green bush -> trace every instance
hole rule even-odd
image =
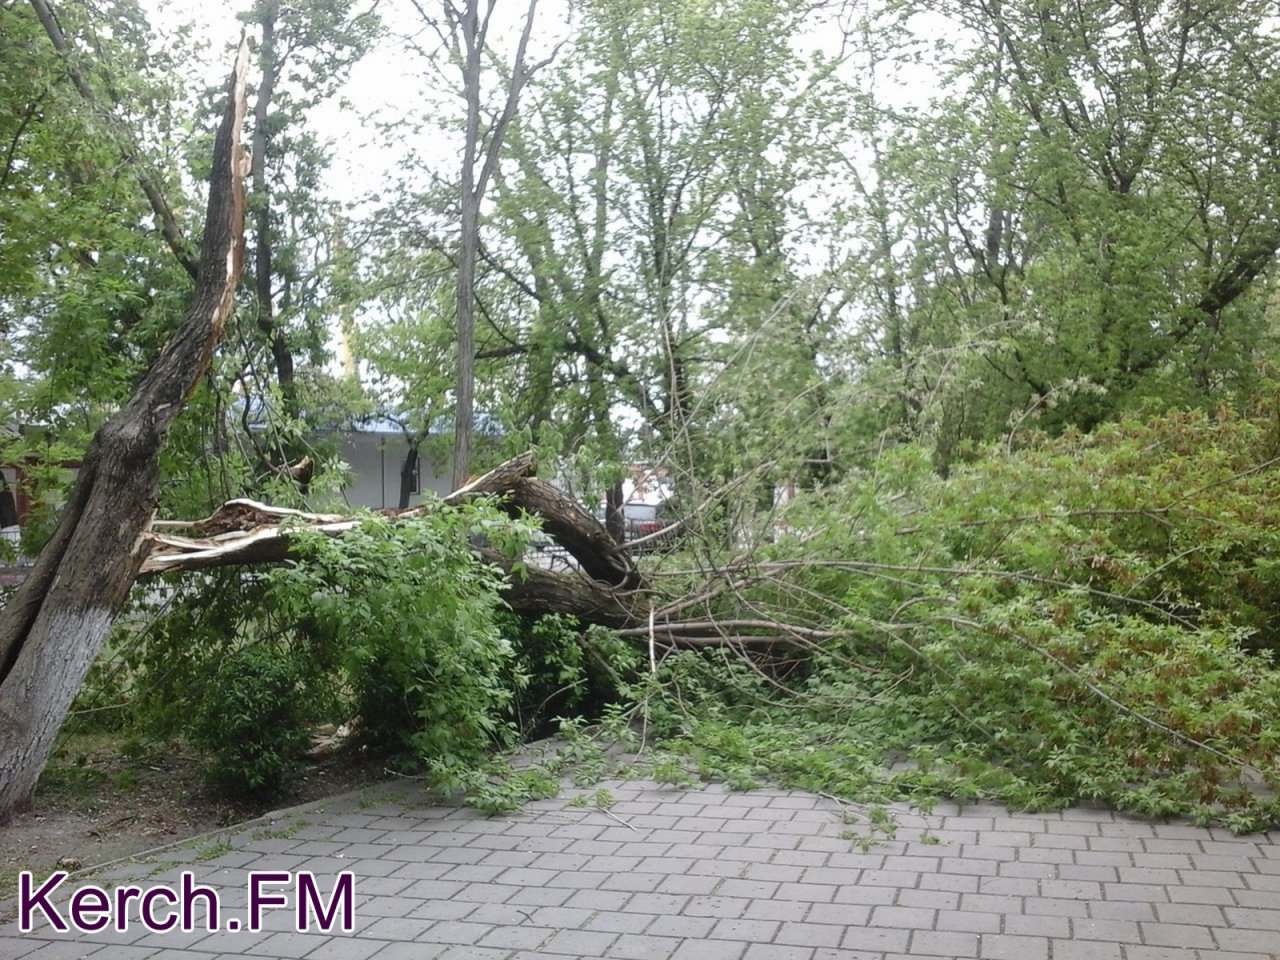
[[[412,523],[372,515],[339,538],[302,528],[294,530],[294,559],[246,577],[240,569],[189,576],[164,614],[135,637],[126,654],[139,714],[155,736],[185,735],[213,757],[212,780],[232,792],[268,792],[279,787],[308,725],[324,720],[341,723],[356,717],[363,743],[403,767],[433,767],[444,782],[513,738],[511,707],[526,678],[501,627],[503,574],[479,559],[472,542],[477,535],[516,557],[533,528],[483,503],[451,508],[440,505]]]
[[[267,797],[279,791],[306,741],[304,722],[308,717],[302,671],[286,650],[262,644],[241,648],[225,660],[209,680],[202,700],[194,706],[187,729],[192,742],[211,756],[206,771],[209,781],[219,790],[230,795],[257,798]]]
[[[508,519],[487,504],[470,504],[455,508],[439,506],[418,522],[407,523],[371,516],[339,539],[304,530],[297,531],[298,563],[273,569],[269,576],[269,599],[278,617],[306,626],[310,642],[330,652],[365,741],[407,767],[428,764],[443,778],[482,759],[491,746],[510,742],[514,731],[506,715],[522,677],[509,673],[514,651],[498,625],[503,574],[479,559],[471,540],[479,534],[507,553],[517,556],[534,528]]]

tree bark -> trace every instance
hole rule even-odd
[[[489,547],[477,547],[481,559],[502,569],[508,576],[502,599],[516,612],[536,616],[562,613],[583,623],[612,627],[622,636],[665,649],[722,646],[737,650],[807,649],[841,635],[830,630],[772,620],[758,612],[750,619],[727,619],[714,608],[716,599],[759,576],[757,565],[741,559],[715,571],[695,596],[665,597],[633,565],[625,549],[618,547],[601,524],[567,495],[533,476],[533,454],[527,453],[508,461],[442,499],[452,505],[480,496],[497,496],[511,513],[530,512],[542,518],[544,529],[577,560],[579,570],[562,572],[540,568],[534,563],[519,564]],[[152,544],[139,576],[284,560],[293,556],[293,533],[300,521],[313,531],[337,538],[363,521],[350,516],[309,513],[238,499],[223,505],[210,517],[193,522],[157,521],[146,535]],[[434,502],[406,510],[386,510],[383,514],[410,523],[437,508]],[[720,496],[747,479],[749,474],[722,490]]]
[[[464,0],[460,7],[445,3],[444,15],[461,34],[464,90],[467,112],[459,193],[461,228],[456,294],[458,346],[458,372],[452,474],[452,490],[462,487],[471,469],[471,453],[474,428],[475,328],[474,320],[476,267],[479,255],[479,224],[482,198],[493,177],[508,129],[514,118],[522,89],[531,74],[550,60],[531,65],[526,60],[538,0],[530,0],[506,91],[504,108],[489,131],[487,143],[482,144],[480,90],[483,53],[496,0],[489,0],[484,17],[480,16],[480,0]],[[425,20],[431,21],[421,6],[414,0]]]
[[[407,447],[406,452],[401,464],[398,503],[398,509],[409,509],[411,497],[420,491],[421,480],[420,451],[421,444],[425,438],[420,434],[406,435]]]
[[[27,579],[0,614],[0,821],[29,803],[70,705],[107,637],[113,619],[125,601],[150,544],[143,536],[155,507],[159,456],[175,418],[205,373],[234,305],[235,292],[243,266],[244,180],[247,165],[240,141],[245,112],[246,44],[242,41],[229,86],[229,101],[218,132],[197,281],[188,312],[124,408],[99,429],[85,455],[80,473],[53,535]]]
[[[267,164],[270,135],[271,107],[281,66],[277,53],[275,34],[280,4],[273,0],[261,9],[259,21],[262,31],[262,42],[259,60],[261,79],[255,102],[251,158],[251,175],[254,204],[254,290],[257,303],[257,326],[268,340],[285,409],[290,418],[296,419],[298,415],[293,354],[284,332],[276,321],[273,296],[273,244],[270,189],[267,180]]]

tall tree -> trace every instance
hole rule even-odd
[[[542,440],[614,464],[636,455],[615,423],[622,408],[643,424],[648,456],[688,464],[718,462],[742,433],[726,425],[726,413],[764,410],[766,393],[805,394],[816,369],[813,333],[828,322],[822,276],[829,264],[809,265],[797,248],[830,240],[805,209],[804,196],[830,180],[831,148],[812,134],[832,113],[833,63],[823,57],[807,63],[792,47],[806,12],[781,2],[752,4],[728,10],[715,3],[638,3],[631,0],[598,0],[582,7],[583,20],[570,53],[532,96],[511,131],[509,161],[499,172],[493,217],[495,237],[485,249],[492,282],[505,282],[518,299],[481,348],[481,356],[523,358],[528,418]],[[769,366],[748,371],[740,361],[750,356]]]
[[[439,19],[430,13],[422,0],[411,0],[424,22],[436,28],[446,48],[461,66],[465,107],[465,125],[458,193],[460,234],[457,262],[456,303],[458,358],[452,477],[453,488],[462,487],[471,471],[471,453],[474,422],[475,356],[475,293],[482,201],[497,167],[507,132],[516,115],[522,91],[530,77],[556,55],[535,63],[527,58],[539,0],[529,0],[514,56],[509,68],[503,98],[494,121],[485,128],[483,113],[484,58],[489,48],[490,30],[498,0],[442,0]]]
[[[261,37],[257,50],[259,80],[252,114],[251,229],[254,325],[269,355],[274,383],[269,385],[254,375],[256,356],[245,357],[240,379],[248,395],[256,399],[274,445],[250,435],[260,458],[275,474],[286,474],[290,463],[305,453],[295,422],[304,414],[298,380],[300,355],[318,357],[334,314],[342,310],[333,277],[341,272],[341,243],[327,242],[342,230],[320,192],[319,180],[330,158],[314,134],[309,114],[316,106],[333,100],[357,62],[367,53],[381,28],[374,4],[353,0],[302,0],[284,5],[279,0],[260,0],[244,17]]]
[[[247,47],[243,42],[229,85],[227,106],[218,132],[197,280],[188,312],[127,403],[95,434],[52,538],[40,554],[31,573],[0,614],[0,818],[29,803],[70,704],[107,637],[113,618],[124,603],[145,555],[138,544],[155,508],[159,453],[187,397],[203,377],[233,307],[243,262],[244,180],[247,163],[239,142],[244,118]]]
[[[903,237],[885,264],[898,281],[893,316],[881,312],[882,329],[908,332],[902,347],[914,366],[913,403],[932,405],[916,422],[948,450],[964,438],[992,437],[1034,418],[1052,429],[1093,425],[1139,403],[1204,403],[1233,388],[1247,390],[1259,345],[1260,301],[1249,292],[1280,251],[1280,149],[1273,126],[1280,81],[1276,68],[1277,38],[1267,25],[1268,3],[1250,2],[1231,7],[1152,0],[1127,4],[1087,3],[1061,10],[1022,0],[964,0],[930,5],[949,23],[951,73],[938,61],[943,93],[908,125],[891,115],[884,166],[897,180],[887,195],[893,206],[882,218]]]

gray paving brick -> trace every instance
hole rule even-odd
[[[1145,902],[1157,902],[1169,900],[1167,888],[1163,886],[1144,884],[1109,883],[1100,885],[1106,900],[1135,900]]]
[[[1088,901],[1075,899],[1037,897],[1024,900],[1024,912],[1029,915],[1044,915],[1064,917],[1086,917],[1088,913]]]
[[[943,931],[965,932],[983,934],[998,934],[1004,925],[1002,915],[961,911],[946,911],[939,913],[935,922],[935,929]]]
[[[727,882],[731,883],[744,881],[726,880],[722,877],[703,875],[676,874],[668,876],[661,876],[659,882],[655,888],[655,892],[675,894],[702,895],[725,892],[722,885]],[[771,884],[767,886],[777,886]]]
[[[919,889],[904,889],[899,891],[896,902],[899,907],[913,907],[944,911],[954,910],[958,908],[961,893],[954,891]]]
[[[542,952],[555,955],[560,954],[577,957],[592,957],[601,956],[620,936],[611,932],[563,930],[556,933],[538,949]]]
[[[476,946],[453,946],[445,949],[439,956],[444,960],[506,960],[510,952],[504,948],[495,948]]]
[[[928,930],[933,928],[936,915],[936,910],[912,907],[878,906],[873,909],[870,924],[879,927],[897,927],[913,930]]]
[[[628,892],[620,891],[579,890],[573,892],[561,905],[568,907],[584,908],[596,911],[614,911],[621,910],[634,896]]]
[[[742,919],[761,919],[785,921],[801,921],[815,905],[799,901],[752,900]],[[837,908],[842,906],[855,911],[863,908],[859,906],[835,904]],[[870,908],[865,908],[868,915]]]
[[[977,892],[981,894],[990,895],[1022,897],[1034,897],[1040,895],[1041,885],[1041,880],[1037,878],[996,876],[998,877],[983,877],[978,881]]]
[[[1040,884],[1040,895],[1046,898],[1069,899],[1093,901],[1101,899],[1102,884],[1094,881],[1074,880],[1043,880]]]
[[[1139,925],[1136,921],[1128,920],[1087,918],[1073,918],[1071,922],[1071,936],[1078,940],[1104,940],[1136,943],[1140,942]]]
[[[772,941],[782,925],[780,921],[743,919],[726,919],[717,920],[711,932],[711,939],[728,940],[735,940],[746,943]]]
[[[1049,956],[1049,940],[1043,937],[1021,936],[1001,934],[982,935],[979,945],[979,956],[985,960],[1046,960]]]
[[[1144,922],[1140,924],[1143,942],[1151,945],[1170,946],[1189,948],[1211,948],[1215,945],[1208,927],[1189,924],[1173,924],[1157,922]]]
[[[944,873],[968,875],[997,875],[1003,865],[1002,861],[986,860],[976,860],[959,858],[943,860],[940,865],[940,872]],[[1024,850],[1023,854],[1035,853],[1033,850]]]
[[[916,930],[912,935],[909,946],[910,954],[917,955],[943,957],[959,959],[979,956],[980,938],[977,934],[958,932]]]
[[[961,897],[961,910],[1005,914],[1019,914],[1023,912],[1024,899],[1010,896],[991,896],[974,893],[964,893]]]
[[[1243,907],[1253,907],[1274,908],[1279,900],[1274,892],[1268,891],[1240,890],[1231,890],[1229,895],[1233,896],[1236,904]]]
[[[682,942],[679,938],[646,935],[624,934],[617,938],[602,956],[624,960],[667,960]]]
[[[1163,923],[1197,924],[1212,927],[1224,925],[1226,921],[1222,908],[1214,905],[1184,904],[1154,904],[1155,919]]]
[[[728,940],[707,939],[699,941],[685,940],[671,954],[672,960],[739,960],[746,948],[746,942],[739,940]]]
[[[939,873],[935,875],[922,875],[919,879],[918,889],[925,890],[939,890],[960,893],[974,893],[978,891],[982,877],[962,874]]]
[[[514,889],[504,902],[514,905],[537,906],[558,906],[563,904],[576,893],[572,888],[552,887],[522,886]]]
[[[680,938],[701,939],[706,937],[714,926],[716,919],[709,917],[675,916],[660,916],[645,930],[646,934]]]
[[[429,960],[433,957],[444,956],[444,952],[448,947],[440,947],[434,950],[419,943],[389,943],[374,954],[374,960]]]
[[[749,945],[742,960],[814,960],[816,953],[814,948],[810,948],[791,945],[769,944],[756,944]],[[844,956],[848,958],[847,952]]]
[[[1056,960],[1122,960],[1121,948],[1118,944],[1094,941],[1051,940],[1050,945],[1051,955]]]
[[[1256,909],[1240,907],[1226,907],[1223,911],[1228,924],[1236,928],[1270,930],[1275,931],[1280,930],[1280,909]]]
[[[1213,936],[1220,950],[1259,953],[1272,957],[1280,953],[1280,935],[1273,931],[1245,929],[1221,928],[1213,931]]]
[[[312,824],[292,841],[252,840],[252,829],[230,835],[234,851],[194,868],[201,881],[226,889],[226,909],[244,909],[243,874],[247,868],[315,869],[323,876],[347,867],[356,871],[358,930],[351,936],[297,935],[282,910],[261,934],[125,935],[23,939],[0,925],[0,956],[17,960],[162,956],[195,960],[252,956],[366,960],[508,960],[581,956],[779,960],[879,960],[931,956],[1049,959],[1091,958],[1256,960],[1280,954],[1280,851],[1273,836],[1238,837],[1181,824],[1154,824],[1091,808],[1041,816],[1010,815],[993,805],[941,805],[927,817],[895,804],[900,836],[864,853],[837,835],[842,829],[830,803],[795,791],[666,790],[641,782],[616,785],[614,811],[637,829],[608,821],[596,810],[566,811],[563,798],[537,803],[518,816],[495,818],[433,802],[419,808],[389,800],[370,810],[348,797],[307,811]],[[159,871],[158,880],[175,880],[183,867]],[[140,876],[153,868],[139,865],[116,879]],[[926,833],[946,842],[923,843]]]
[[[774,942],[780,944],[813,947],[832,947],[839,946],[847,930],[854,929],[841,924],[829,924],[782,922],[774,937]]]
[[[1184,886],[1172,886],[1165,888],[1169,901],[1176,903],[1189,903],[1231,905],[1235,903],[1232,890],[1216,887],[1182,885]]]
[[[1155,908],[1152,904],[1139,901],[1097,901],[1089,904],[1089,917],[1100,919],[1139,921],[1148,921],[1157,919]]]
[[[594,914],[581,925],[581,929],[617,933],[642,933],[652,925],[655,918],[651,914],[599,912]]]
[[[1040,915],[1005,915],[1004,920],[1003,932],[1012,935],[1064,939],[1070,937],[1070,918]]]
[[[738,897],[710,896],[695,896],[690,898],[681,911],[683,916],[703,916],[727,918],[741,917],[750,901],[746,898]]]
[[[846,929],[840,945],[844,950],[850,950],[874,952],[902,951],[906,949],[911,931],[899,929],[864,927],[850,927]]]
[[[522,926],[498,926],[492,928],[477,941],[477,945],[508,950],[522,948],[537,948],[556,932],[550,928],[526,925]]]
[[[115,945],[109,945],[86,955],[94,960],[148,960],[159,955],[159,950],[151,948],[144,948],[131,945],[119,944]]]
[[[544,906],[531,909],[516,908],[523,919],[536,926],[560,929],[570,929],[582,925],[594,915],[594,911],[588,909],[557,906]],[[467,919],[475,919],[474,913]]]
[[[402,917],[398,918],[380,918],[361,930],[362,935],[374,939],[396,941],[412,941],[423,935],[435,925],[436,920]]]

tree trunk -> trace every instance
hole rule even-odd
[[[575,558],[581,571],[568,574],[539,569],[533,565],[511,576],[504,598],[516,611],[536,614],[557,613],[573,615],[586,622],[615,626],[635,622],[647,600],[648,586],[625,551],[620,551],[598,521],[566,494],[533,476],[533,454],[527,453],[510,460],[442,499],[445,504],[455,505],[478,496],[498,495],[508,511],[515,515],[524,512],[541,516],[545,531]],[[195,522],[159,521],[145,535],[151,545],[140,571],[143,576],[216,567],[279,561],[292,555],[292,524],[302,523],[317,532],[336,537],[358,526],[361,520],[349,516],[307,513],[246,500],[231,500],[211,516]],[[408,523],[434,509],[431,503],[405,510],[383,512]],[[512,573],[512,564],[495,551],[481,547],[482,557]],[[191,535],[184,536],[165,532],[180,529]]]
[[[245,157],[239,143],[246,108],[244,86],[248,46],[242,42],[230,83],[229,100],[217,137],[198,279],[187,314],[124,408],[107,422],[94,437],[56,529],[30,575],[0,614],[0,821],[29,803],[65,716],[131,588],[150,543],[143,538],[155,506],[159,453],[180,410],[207,370],[214,349],[231,314],[244,257],[243,242]]]
[[[716,599],[760,577],[756,563],[744,558],[713,571],[692,596],[667,597],[635,567],[626,550],[615,545],[601,524],[569,496],[533,476],[533,456],[527,453],[508,461],[442,499],[451,506],[478,496],[497,496],[512,514],[531,513],[543,518],[543,528],[576,560],[578,569],[567,572],[543,569],[534,561],[518,565],[492,548],[477,547],[480,558],[508,572],[502,599],[516,612],[535,616],[558,614],[574,617],[581,623],[620,628],[619,634],[660,648],[723,646],[735,649],[803,647],[838,636],[833,631],[771,620],[754,610],[751,619],[722,619],[715,614]],[[195,522],[157,521],[146,535],[152,546],[140,571],[141,576],[283,560],[292,556],[298,524],[330,537],[340,537],[363,522],[350,516],[307,513],[245,500],[228,501],[209,517]],[[437,508],[432,504],[382,513],[410,523]],[[726,494],[750,473],[716,495]],[[186,535],[172,535],[169,530],[185,530]]]
[[[471,445],[474,422],[474,382],[475,360],[474,299],[476,266],[479,249],[479,227],[480,199],[475,181],[475,166],[480,146],[480,124],[481,36],[478,17],[478,0],[466,0],[461,25],[465,45],[464,88],[467,110],[466,128],[460,186],[461,233],[456,290],[458,369],[451,489],[456,490],[463,486],[471,468]]]
[[[255,102],[251,174],[253,195],[255,204],[254,217],[255,248],[254,253],[254,290],[257,303],[257,326],[268,340],[286,413],[295,420],[299,415],[296,393],[293,352],[276,320],[273,297],[273,241],[271,222],[271,198],[266,173],[270,133],[271,105],[281,66],[276,49],[275,30],[280,4],[273,0],[262,8],[259,19],[262,31],[262,42],[259,60],[261,79]]]
[[[460,188],[461,233],[456,292],[458,347],[458,376],[452,475],[452,490],[462,487],[471,470],[471,453],[474,422],[475,335],[474,315],[476,270],[479,253],[479,227],[481,204],[485,190],[494,175],[506,133],[513,120],[523,86],[532,74],[551,59],[531,65],[525,61],[539,0],[530,0],[511,70],[503,110],[489,130],[487,143],[482,144],[480,87],[483,56],[493,1],[482,19],[479,14],[479,0],[465,0],[460,6],[445,3],[445,15],[460,32],[463,45],[463,77],[467,114]],[[478,174],[475,165],[483,159]]]
[[[421,481],[420,452],[421,444],[425,438],[421,434],[405,435],[408,445],[400,470],[400,482],[398,502],[398,508],[402,510],[409,508],[412,496],[420,491]]]

